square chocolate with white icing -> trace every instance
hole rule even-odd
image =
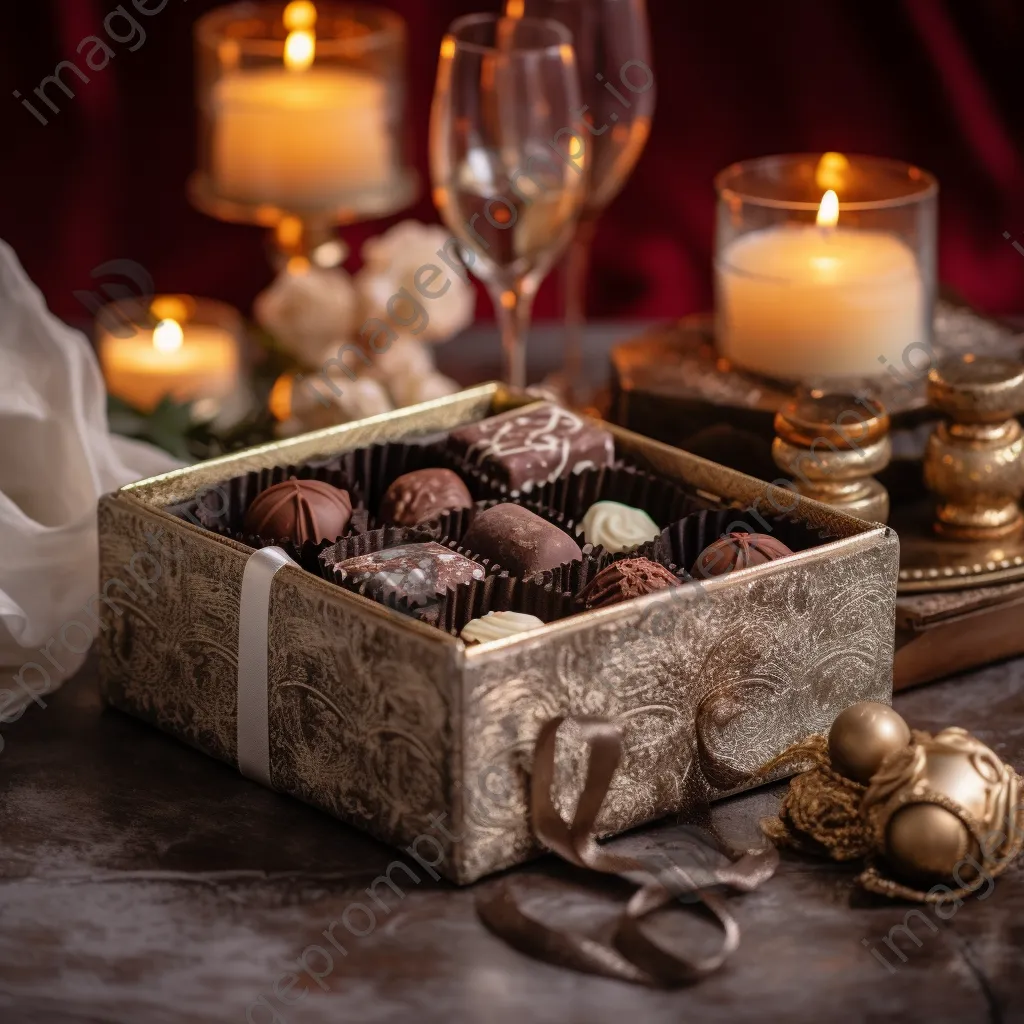
[[[337,564],[334,569],[341,584],[382,602],[394,598],[407,602],[410,607],[420,608],[434,605],[447,590],[461,584],[485,578],[485,568],[472,560],[436,542],[407,544],[357,556]]]
[[[540,404],[512,411],[459,428],[450,434],[450,444],[457,453],[495,479],[507,485],[511,491],[528,493],[532,488],[584,470],[611,465],[614,460],[614,442],[611,434],[570,411],[551,403]]]

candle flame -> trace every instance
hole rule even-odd
[[[317,11],[314,3],[309,0],[292,0],[285,8],[283,15],[284,26],[290,31],[303,30],[313,30],[317,20]]]
[[[848,158],[844,154],[837,152],[826,152],[820,158],[815,173],[815,181],[818,188],[824,191],[830,189],[838,191],[845,186],[847,174],[850,166]]]
[[[290,31],[285,43],[284,60],[287,69],[294,71],[301,71],[309,68],[313,64],[315,53],[315,35],[313,31],[305,29]]]
[[[292,400],[294,388],[294,377],[290,374],[286,373],[278,377],[272,387],[268,400],[268,408],[277,422],[285,422],[291,418],[292,410]]]
[[[194,304],[191,300],[186,301],[187,297],[175,295],[167,295],[154,298],[150,306],[150,313],[156,321],[169,320],[175,320],[181,323],[187,322],[191,317],[194,310]]]
[[[828,190],[823,197],[817,215],[817,225],[820,227],[835,227],[839,219],[839,201],[836,192],[832,190]]]
[[[153,347],[159,351],[167,353],[175,351],[182,347],[184,339],[184,333],[179,323],[173,319],[166,319],[159,322],[154,329],[152,339]]]
[[[521,19],[524,15],[524,0],[507,0],[506,11],[505,16],[512,19]]]

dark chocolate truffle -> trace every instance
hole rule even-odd
[[[681,585],[681,581],[662,565],[646,558],[635,558],[614,562],[599,573],[578,596],[577,603],[586,610],[606,607],[661,590]]]
[[[499,566],[510,575],[525,578],[582,558],[582,550],[568,534],[524,507],[508,503],[497,505],[477,514],[461,543],[463,548]]]
[[[352,504],[348,492],[321,481],[291,479],[268,488],[257,496],[250,505],[245,515],[243,526],[244,532],[271,540],[291,540],[298,546],[308,541],[335,541],[344,533],[352,514]]]
[[[472,507],[473,500],[466,486],[460,477],[451,470],[442,468],[428,468],[404,474],[393,482],[383,497],[380,509],[380,519],[387,522],[410,526],[433,518],[446,511]]]
[[[447,590],[461,584],[485,578],[485,570],[481,565],[437,542],[409,544],[357,556],[337,564],[335,568],[343,585],[379,600],[385,600],[391,597],[401,598],[418,607],[435,603]]]
[[[543,403],[495,416],[453,431],[449,443],[457,452],[514,491],[528,492],[535,486],[587,469],[608,466],[614,461],[614,443],[610,433],[567,410],[551,403]]]
[[[735,532],[724,536],[707,547],[698,557],[691,571],[693,578],[705,579],[723,575],[735,569],[743,569],[765,563],[794,553],[785,544],[770,535],[757,533]]]

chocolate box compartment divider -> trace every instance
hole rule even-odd
[[[439,873],[465,884],[536,855],[527,815],[528,763],[537,731],[560,713],[608,714],[625,726],[627,750],[599,824],[605,833],[617,833],[686,808],[706,795],[714,799],[765,782],[759,767],[795,741],[827,727],[841,709],[861,699],[890,700],[898,546],[895,533],[613,426],[617,451],[631,462],[681,483],[724,506],[761,508],[766,517],[792,507],[795,517],[838,538],[755,569],[560,620],[534,633],[468,648],[455,637],[288,564],[276,575],[269,608],[269,705],[272,786],[400,847],[430,834],[440,849]],[[104,588],[101,675],[105,700],[215,757],[236,765],[239,598],[249,547],[175,517],[165,509],[188,502],[219,481],[272,466],[304,463],[381,442],[437,434],[525,402],[499,385],[484,385],[441,400],[231,455],[123,488],[100,502],[101,579],[130,585]],[[582,783],[582,750],[569,739],[558,757],[558,792],[570,801]],[[123,567],[131,564],[149,576],[138,585]]]

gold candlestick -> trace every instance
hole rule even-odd
[[[889,493],[873,476],[888,465],[892,456],[889,415],[877,401],[846,394],[824,394],[813,392],[787,402],[775,417],[776,438],[772,450],[776,465],[791,478],[798,493],[831,505],[867,521],[886,522],[889,514]]]
[[[1015,416],[1024,410],[1024,366],[1012,361],[968,355],[946,361],[929,371],[928,392],[930,404],[951,419],[940,424],[930,438],[924,462],[925,484],[938,498],[934,528],[942,536],[964,541],[983,541],[1015,536],[1024,525],[1024,517],[1018,500],[1024,489],[1024,432]]]

